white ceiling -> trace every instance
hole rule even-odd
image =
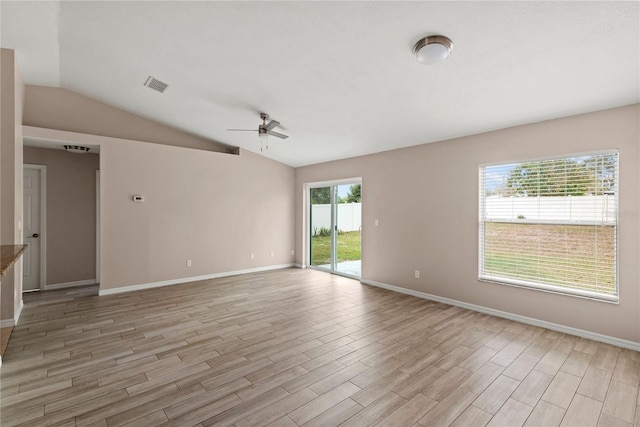
[[[15,49],[27,84],[60,86],[169,125],[231,145],[259,152],[259,138],[248,132],[230,133],[226,128],[257,128],[259,111],[264,111],[283,124],[274,130],[291,135],[284,141],[271,137],[267,157],[296,166],[361,155],[640,102],[640,2],[628,2],[514,2],[284,2],[280,1],[236,2],[145,1],[137,2],[1,2],[2,47]],[[418,64],[412,54],[413,44],[423,36],[442,33],[454,40],[454,52],[447,62],[431,67]],[[163,95],[142,86],[149,74],[171,85]]]

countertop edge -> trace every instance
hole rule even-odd
[[[25,243],[20,245],[0,245],[0,278],[4,276],[15,263],[23,253],[27,246]]]

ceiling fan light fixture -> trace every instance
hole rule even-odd
[[[268,150],[269,149],[268,140],[268,131],[265,124],[258,127],[258,134],[260,142],[260,149],[261,153],[264,149]]]
[[[260,142],[260,151],[263,151],[263,149],[268,149],[268,139],[269,135],[282,139],[287,139],[289,135],[282,134],[273,130],[276,127],[280,125],[280,121],[272,120],[267,123],[267,120],[269,120],[269,115],[265,113],[260,113],[260,119],[262,120],[262,124],[259,125],[257,130]],[[227,131],[246,131],[255,132],[255,129],[227,129]]]
[[[439,35],[435,35],[422,38],[415,43],[413,50],[417,61],[422,64],[429,65],[437,64],[446,60],[450,55],[453,48],[453,44],[452,40],[445,36]]]

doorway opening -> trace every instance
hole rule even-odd
[[[354,278],[361,279],[361,254],[362,224],[361,219],[362,195],[362,184],[361,179],[350,179],[333,182],[311,184],[307,184],[308,214],[308,247],[307,260],[310,267]]]
[[[59,142],[25,140],[23,147],[24,170],[23,193],[23,237],[26,244],[23,266],[23,292],[43,291],[97,284],[99,277],[99,212],[100,206],[99,147],[91,146],[91,152],[75,153],[65,151]]]

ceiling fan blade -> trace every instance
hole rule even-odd
[[[267,131],[269,131],[274,128],[280,124],[280,122],[273,120],[271,120],[265,127]]]
[[[283,139],[285,139],[289,137],[290,136],[286,135],[273,131],[268,131],[268,134]]]
[[[255,132],[258,130],[254,129],[225,129],[228,131],[248,131]]]

